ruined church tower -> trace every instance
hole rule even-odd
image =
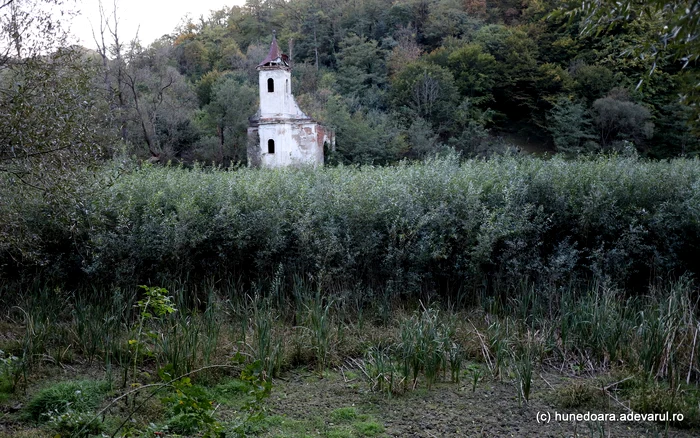
[[[259,96],[260,106],[257,113],[251,118],[248,130],[248,162],[250,166],[275,167],[310,164],[321,165],[324,161],[324,143],[333,146],[334,139],[332,133],[316,122],[300,110],[295,101],[291,89],[291,67],[288,57],[280,52],[274,32],[268,56],[258,65],[259,77]]]

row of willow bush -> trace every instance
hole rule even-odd
[[[234,171],[144,166],[124,174],[106,189],[79,192],[72,205],[17,193],[28,190],[5,185],[2,231],[8,238],[0,247],[0,263],[6,277],[28,278],[39,274],[58,282],[80,281],[95,284],[156,284],[177,278],[198,279],[232,277],[247,283],[283,275],[290,279],[299,274],[321,286],[380,288],[398,295],[437,290],[440,294],[503,290],[527,283],[559,288],[577,281],[604,280],[634,291],[658,279],[699,272],[696,260],[700,244],[700,160],[649,161],[616,156],[573,161],[517,157],[464,161],[452,156],[391,167],[347,167],[268,170],[239,169]]]

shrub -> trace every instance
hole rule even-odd
[[[66,381],[57,383],[42,389],[31,398],[24,410],[25,416],[29,419],[35,421],[47,420],[55,417],[62,425],[65,421],[72,423],[70,419],[81,413],[85,413],[97,408],[103,398],[107,393],[109,386],[108,382],[88,380],[80,381]],[[70,416],[62,419],[60,415],[70,411]]]
[[[642,105],[629,101],[626,93],[612,92],[608,96],[594,101],[593,106],[594,120],[599,132],[601,145],[605,147],[610,145],[617,139],[632,139],[636,144],[652,137],[653,133],[653,124],[650,120],[651,114],[649,110]]]
[[[516,290],[522,279],[555,288],[572,282],[596,279],[627,288],[647,288],[646,279],[681,273],[700,274],[694,257],[700,244],[700,164],[697,160],[645,161],[632,157],[601,157],[573,161],[507,157],[462,162],[452,155],[416,164],[403,164],[393,167],[350,167],[228,171],[145,166],[122,177],[105,191],[87,194],[73,215],[77,221],[70,225],[54,220],[40,200],[16,204],[35,263],[13,256],[23,251],[0,248],[0,264],[30,277],[37,269],[54,280],[52,268],[75,273],[69,280],[99,285],[168,284],[187,277],[185,284],[196,284],[203,279],[234,277],[244,285],[270,281],[282,265],[282,281],[290,283],[296,275],[311,280],[311,288],[325,290],[340,287],[370,290],[388,297],[415,296],[423,290],[436,290],[444,294],[460,293],[469,299],[496,291]],[[56,232],[80,236],[69,245],[55,244]]]

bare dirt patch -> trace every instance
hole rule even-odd
[[[277,381],[268,405],[272,416],[296,423],[292,430],[282,424],[272,425],[263,436],[336,436],[332,412],[351,406],[361,413],[367,414],[383,427],[383,432],[375,436],[428,438],[437,437],[651,437],[697,437],[697,431],[667,428],[662,424],[643,422],[583,422],[554,421],[554,413],[585,413],[587,409],[575,409],[559,407],[553,397],[557,387],[566,384],[566,379],[554,375],[546,377],[548,384],[541,377],[534,380],[530,401],[526,403],[519,399],[515,382],[501,382],[488,378],[479,381],[474,392],[471,383],[439,383],[429,391],[421,388],[391,397],[370,391],[367,383],[358,378],[347,378],[335,371],[320,378],[312,373],[294,372]],[[626,412],[622,407],[612,405],[605,408],[593,407],[588,410],[595,413],[618,414]],[[537,423],[537,414],[550,413],[552,418],[549,424]],[[366,436],[356,430],[344,436]]]

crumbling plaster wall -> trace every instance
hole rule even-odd
[[[318,144],[318,124],[308,120],[283,122],[276,120],[271,123],[261,122],[258,128],[259,136],[259,142],[262,152],[260,156],[262,167],[279,167],[310,164],[323,164],[323,143]],[[275,141],[275,153],[268,153],[267,146],[270,139]]]

